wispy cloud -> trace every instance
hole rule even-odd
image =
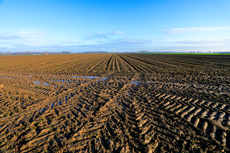
[[[219,38],[213,39],[212,38],[206,39],[182,39],[160,38],[142,37],[136,36],[132,36],[123,31],[103,32],[92,33],[88,33],[85,37],[85,39],[68,41],[68,38],[64,41],[52,40],[46,40],[46,33],[38,30],[21,30],[16,33],[12,33],[11,35],[0,35],[0,51],[23,51],[27,50],[36,51],[57,51],[68,50],[73,52],[86,51],[100,50],[115,51],[128,51],[147,50],[151,51],[153,50],[157,51],[166,50],[174,50],[187,51],[193,49],[203,50],[210,49],[225,49],[230,47],[230,39],[217,39]],[[180,30],[173,30],[177,31],[190,31],[194,30],[199,31],[212,31],[224,29],[229,29],[226,27],[218,27],[214,28],[204,28],[206,29],[198,28],[179,28]]]
[[[113,32],[98,32],[94,34],[101,35],[122,35],[126,33],[123,31],[115,31]]]
[[[202,40],[198,41],[194,40],[188,40],[184,41],[172,42],[176,45],[185,46],[225,46],[230,44],[230,39],[221,39],[217,40]]]
[[[23,42],[19,43],[15,43],[9,44],[11,46],[1,46],[0,44],[0,49],[15,51],[18,50],[30,50],[37,51],[41,50],[50,51],[56,51],[67,50],[75,52],[82,51],[91,51],[98,50],[117,51],[128,50],[132,49],[133,51],[140,48],[140,49],[144,49],[146,48],[142,48],[147,44],[155,43],[154,42],[154,40],[143,39],[133,38],[120,38],[116,39],[110,39],[107,41],[99,43],[92,43],[88,41],[86,42],[74,42],[62,41],[64,42],[51,41],[48,43],[27,43]]]
[[[99,39],[97,38],[102,39],[109,39],[109,37],[113,36],[117,36],[126,34],[126,32],[122,31],[114,31],[112,32],[103,32],[89,33],[83,38],[88,39]]]
[[[18,32],[18,36],[22,37],[28,40],[36,40],[41,38],[45,36],[44,35],[45,33],[41,31],[35,30],[29,30],[21,29],[19,33]]]
[[[23,39],[23,37],[18,35],[0,35],[0,40],[12,40],[19,39]]]
[[[111,44],[123,44],[127,45],[130,44],[134,45],[137,44],[135,45],[140,44],[142,45],[147,44],[153,44],[157,41],[153,39],[147,39],[133,38],[120,38],[122,39],[118,39],[110,41]]]
[[[204,31],[214,31],[223,30],[230,29],[230,27],[195,27],[191,28],[178,28],[163,30],[163,32],[168,33],[184,33],[189,32]]]
[[[197,50],[201,51],[201,50],[205,51],[210,50],[215,50],[219,51],[228,49],[230,46],[230,39],[210,40],[203,40],[199,41],[193,40],[169,41],[159,40],[137,39],[119,39],[115,40],[111,40],[107,42],[98,44],[94,44],[90,43],[86,44],[80,44],[77,42],[70,44],[71,43],[61,42],[41,44],[34,44],[34,45],[22,43],[14,44],[11,46],[4,46],[0,45],[0,51],[24,51],[28,50],[35,51],[58,51],[67,50],[72,52],[91,51],[99,50],[114,51],[136,51],[140,50],[159,51],[186,51]]]
[[[6,35],[1,35],[0,33],[0,40],[5,40],[9,41],[12,40],[12,41],[16,39],[23,39],[28,41],[37,40],[43,37],[44,36],[44,32],[32,30],[31,32],[31,30],[27,30],[21,29],[18,33]]]

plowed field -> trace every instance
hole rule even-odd
[[[0,152],[73,152],[120,152],[124,153],[137,152],[211,152],[215,151],[224,152],[230,152],[230,56],[169,55],[145,54],[73,54],[68,55],[12,56],[0,56]]]

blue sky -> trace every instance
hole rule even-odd
[[[156,51],[230,51],[230,0],[0,0],[0,52],[13,51],[69,51],[73,52],[90,51],[137,51],[141,50]]]

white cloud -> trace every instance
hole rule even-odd
[[[0,35],[0,40],[10,40],[21,39],[24,38],[18,35]]]
[[[91,39],[102,39],[106,40],[110,39],[110,37],[114,36],[118,36],[126,34],[126,32],[122,31],[114,31],[110,32],[103,32],[89,33],[85,36],[83,37],[88,40]]]
[[[44,35],[45,33],[41,31],[35,30],[29,30],[21,29],[19,33],[18,32],[18,36],[22,37],[29,41],[31,41],[39,39],[43,37],[44,37]]]
[[[123,31],[115,31],[115,35],[116,34],[122,35],[126,33]]]
[[[218,46],[220,47],[229,46],[230,42],[230,39],[216,39],[218,40],[211,39],[213,40],[209,39],[211,40],[199,40],[201,41],[193,40],[187,40],[177,41],[163,42],[162,45],[173,47],[175,46],[176,47],[207,47]]]
[[[223,30],[230,29],[230,27],[202,27],[196,28],[198,27],[194,27],[192,28],[178,28],[163,30],[163,32],[168,33],[184,33],[189,32],[204,31],[212,31]]]
[[[85,38],[89,37],[87,40],[75,41],[63,41],[47,40],[44,38],[46,33],[38,30],[26,30],[22,29],[16,33],[14,33],[7,35],[0,35],[0,49],[3,51],[9,50],[16,51],[25,50],[38,51],[36,50],[45,51],[51,51],[68,50],[73,51],[96,50],[106,50],[110,51],[117,50],[141,50],[143,49],[148,50],[152,50],[151,48],[162,50],[185,50],[196,49],[203,50],[212,48],[218,50],[228,49],[230,46],[230,41],[229,37],[224,38],[220,38],[211,39],[210,37],[207,39],[203,38],[195,39],[197,38],[190,39],[192,38],[179,38],[173,39],[168,37],[168,35],[166,39],[161,38],[155,39],[151,38],[135,37],[131,36],[123,31],[101,32],[93,33],[89,33]],[[217,27],[213,28],[179,28],[171,29],[170,33],[186,32],[195,31],[212,31],[224,29],[230,29],[230,27]]]
[[[0,33],[0,40],[7,41],[13,41],[17,39],[17,40],[30,41],[38,40],[44,37],[44,32],[38,31],[32,30],[34,31],[31,31],[22,29],[17,33],[5,35],[1,35]]]
[[[126,33],[123,31],[115,31],[113,32],[98,32],[94,34],[101,35],[122,35]]]

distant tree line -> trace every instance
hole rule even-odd
[[[69,51],[55,52],[33,52],[28,51],[24,52],[8,52],[4,53],[0,52],[0,55],[45,55],[60,54],[71,54],[71,52]]]
[[[95,54],[106,53],[110,53],[107,51],[86,51],[88,52],[83,52],[83,54]]]

